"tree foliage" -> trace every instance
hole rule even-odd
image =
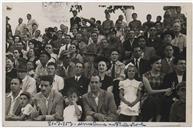
[[[99,5],[99,7],[106,7],[105,11],[103,12],[108,13],[115,13],[115,11],[120,9],[123,13],[125,11],[123,10],[129,9],[133,9],[134,11],[134,6],[129,5],[119,6],[115,5],[117,6],[108,6],[108,7],[105,5]]]

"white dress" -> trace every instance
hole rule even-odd
[[[75,112],[75,106],[74,105],[70,105],[66,107],[63,112],[63,117],[64,121],[75,122],[77,122],[80,118],[82,116],[77,116]],[[79,110],[82,112],[82,109],[80,105],[78,105]]]
[[[138,81],[134,79],[132,80],[127,79],[123,81],[120,81],[119,85],[119,89],[124,89],[124,97],[127,101],[131,102],[135,101],[137,97],[137,93],[140,88],[139,87],[139,86],[141,82]],[[120,114],[126,115],[129,116],[138,116],[139,114],[140,102],[136,103],[133,107],[131,107],[121,101],[120,106]]]

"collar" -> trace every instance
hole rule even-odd
[[[15,99],[14,98],[12,93],[13,92],[9,93],[8,97],[11,97],[12,102],[14,100],[18,98],[19,98],[21,93],[22,93],[21,89],[20,91],[16,97],[15,98]]]
[[[27,80],[28,76],[27,74],[22,81],[23,82]]]

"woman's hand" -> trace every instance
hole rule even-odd
[[[170,96],[172,93],[172,89],[171,88],[167,88],[165,94],[163,95],[168,96]]]

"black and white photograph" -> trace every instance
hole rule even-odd
[[[81,127],[126,127],[135,126],[139,127],[148,126],[192,126],[192,35],[192,3],[175,2],[171,3],[161,2],[157,3],[147,2],[56,2],[45,2],[3,2],[2,5],[2,50],[3,61],[2,64],[3,75],[2,88],[2,107],[3,111],[2,116],[3,126],[10,126],[14,127],[23,126],[27,127],[32,126]]]

